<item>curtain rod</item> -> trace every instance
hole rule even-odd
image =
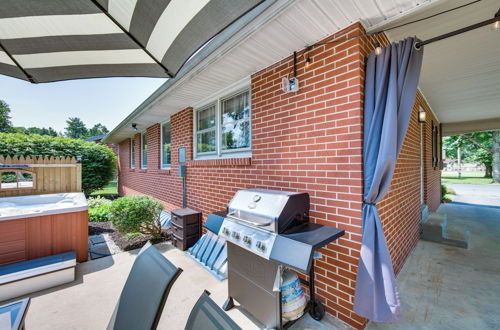
[[[460,29],[443,34],[423,41],[417,42],[414,47],[418,49],[422,46],[438,41],[452,37],[466,32],[480,28],[487,25],[493,24],[498,21],[500,21],[500,8],[493,18],[480,22],[476,23]]]

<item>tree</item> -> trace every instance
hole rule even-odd
[[[14,127],[12,130],[13,133],[19,133],[28,135],[33,134],[44,135],[51,136],[55,137],[59,135],[52,127],[45,128],[33,127],[27,127],[29,128],[21,127]]]
[[[11,110],[9,106],[5,101],[1,100],[0,101],[0,132],[4,132],[6,133],[11,131],[12,130],[12,126],[10,114]]]
[[[493,182],[500,183],[500,130],[495,131],[483,132],[468,133],[445,138],[443,142],[446,147],[446,158],[457,158],[457,148],[460,147],[461,149],[463,159],[471,162],[484,165],[486,169],[485,173],[485,177],[493,177]]]
[[[109,131],[105,126],[99,123],[97,125],[96,123],[93,127],[88,130],[86,138],[87,137],[92,137],[101,135],[105,135],[110,132]]]
[[[68,137],[76,139],[81,139],[87,137],[88,131],[85,125],[81,119],[77,117],[71,117],[65,122],[67,123],[67,127],[65,129],[65,135]]]
[[[500,183],[500,130],[497,130],[493,132],[492,140],[492,151],[493,155],[492,166],[492,174],[493,182],[498,183]]]

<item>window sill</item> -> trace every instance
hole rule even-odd
[[[171,173],[171,168],[160,168],[158,172],[159,174],[164,175],[170,175]]]
[[[244,157],[242,158],[228,158],[206,159],[197,159],[189,161],[188,163],[190,166],[199,167],[223,166],[251,166],[251,157]]]
[[[128,171],[130,172],[134,172],[137,170],[134,168],[129,168]]]

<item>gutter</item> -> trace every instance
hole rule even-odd
[[[195,68],[202,63],[220,47],[224,45],[229,39],[239,32],[257,17],[279,0],[267,0],[262,3],[225,29],[214,38],[185,64],[174,78],[169,79],[155,91],[109,133],[106,136],[102,141],[104,143],[111,143],[112,138],[119,130],[127,125],[144,112],[161,96],[168,90],[178,85],[192,74]],[[276,11],[280,12],[295,0],[289,0]]]

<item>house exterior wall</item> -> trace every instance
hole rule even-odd
[[[172,161],[171,170],[160,170],[160,124],[147,128],[148,148],[148,170],[140,169],[140,133],[133,140],[136,145],[136,169],[130,169],[130,139],[120,142],[120,170],[119,191],[121,195],[148,194],[162,201],[168,211],[182,206],[182,181],[177,176],[178,160],[177,147],[187,147],[187,205],[202,212],[205,219],[209,212],[223,210],[236,191],[243,188],[264,188],[309,192],[311,199],[311,221],[345,229],[346,235],[322,249],[323,257],[316,262],[316,293],[325,306],[328,313],[355,328],[363,328],[367,321],[353,312],[355,282],[361,241],[363,108],[364,58],[371,46],[358,40],[320,46],[311,51],[312,63],[307,69],[299,54],[297,73],[301,89],[294,93],[282,93],[281,78],[289,74],[292,67],[292,57],[287,58],[251,76],[252,157],[248,158],[204,160],[193,160],[193,108],[182,109],[171,117]],[[400,268],[418,240],[418,220],[420,216],[420,201],[413,188],[420,179],[419,173],[415,173],[415,131],[418,127],[414,116],[393,183],[394,190],[382,204],[382,216],[396,270]],[[360,24],[355,24],[327,39],[355,36],[364,32]],[[397,199],[405,200],[399,204]]]

